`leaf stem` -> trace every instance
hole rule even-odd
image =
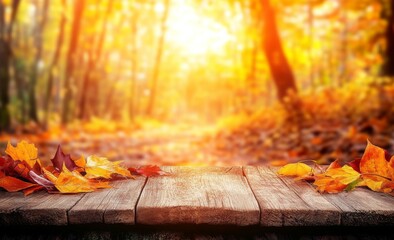
[[[314,168],[317,168],[322,174],[323,170],[322,167],[318,164],[316,160],[301,160],[303,161],[299,161],[299,163],[312,163],[314,164]],[[311,173],[314,174],[314,170],[313,172],[314,169],[312,169]]]

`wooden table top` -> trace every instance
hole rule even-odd
[[[274,168],[246,166],[242,167],[162,167],[171,175],[146,178],[141,176],[135,179],[117,181],[112,183],[113,188],[101,190],[93,193],[64,195],[41,192],[25,197],[20,193],[10,193],[0,190],[0,226],[27,225],[61,225],[98,224],[155,225],[190,224],[226,225],[247,226],[256,225],[272,227],[291,226],[371,226],[394,225],[394,197],[364,189],[357,189],[353,191],[336,194],[320,194],[308,183],[296,181],[289,178],[277,176]]]

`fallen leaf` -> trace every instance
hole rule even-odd
[[[35,192],[39,191],[46,188],[42,187],[44,186],[36,185],[38,186],[34,186],[23,190],[24,196],[27,196]]]
[[[360,162],[360,172],[363,174],[364,178],[369,178],[376,181],[381,181],[382,179],[377,176],[369,175],[368,177],[368,174],[374,174],[379,175],[383,177],[389,178],[392,176],[389,176],[388,162],[386,159],[386,154],[385,150],[381,148],[374,145],[368,141],[368,143]]]
[[[20,179],[9,176],[5,176],[1,178],[0,179],[0,186],[9,192],[15,192],[29,188],[34,186],[38,186],[35,184],[34,184],[20,180]]]
[[[60,172],[64,164],[66,166],[68,170],[72,171],[78,168],[78,167],[74,161],[74,160],[71,159],[70,154],[64,154],[64,152],[62,150],[60,145],[59,145],[56,152],[54,157],[51,161],[56,170]]]
[[[327,171],[331,169],[341,168],[341,166],[338,159],[335,160],[335,161],[330,164],[326,170]]]
[[[357,158],[347,164],[350,166],[356,171],[361,173],[360,168],[360,164],[361,158]]]
[[[57,189],[62,193],[75,193],[88,192],[92,192],[99,188],[110,188],[108,182],[104,182],[90,181],[82,176],[79,172],[75,171],[72,172],[68,170],[68,168],[64,165],[58,177],[55,176],[51,173],[46,170],[45,174],[54,184]]]
[[[48,190],[54,190],[54,184],[49,180],[43,176],[40,175],[33,171],[31,171],[30,170],[29,175],[33,180],[33,181],[41,186],[46,188]]]
[[[38,160],[38,153],[37,148],[33,145],[35,144],[30,144],[25,141],[22,141],[18,143],[16,147],[12,146],[8,141],[7,147],[5,151],[12,159],[16,161],[18,160],[23,162],[24,161],[25,162],[32,168]]]
[[[393,192],[394,188],[394,181],[386,181],[388,182],[384,182],[381,187],[382,191],[386,193],[390,193]]]
[[[394,182],[394,156],[392,156],[388,164],[388,170],[391,180],[393,180]]]
[[[361,177],[361,174],[356,171],[351,167],[347,165],[342,166],[344,167],[338,168],[334,168],[327,170],[324,174],[334,179],[336,179],[340,182],[345,185],[347,185],[357,180]]]
[[[383,189],[382,188],[383,181],[375,181],[369,178],[364,178],[362,182],[361,181],[360,186],[366,186],[372,190],[378,192],[379,192]]]
[[[304,163],[290,163],[292,164],[288,164],[279,169],[277,173],[281,175],[288,176],[296,176],[301,177],[307,175],[311,175],[312,172],[313,174],[313,169],[309,166]]]
[[[148,166],[144,166],[137,168],[129,168],[130,173],[134,175],[140,175],[148,177],[154,176],[167,175],[168,175],[168,173],[164,171],[161,170],[160,167],[159,167],[155,165],[146,165]]]
[[[77,166],[81,168],[84,168],[86,164],[86,161],[84,157],[82,155],[80,158],[74,161],[74,162],[76,165]]]
[[[108,158],[93,156],[89,156],[86,160],[85,170],[86,174],[85,177],[90,179],[93,178],[101,178],[110,179],[112,174],[118,174],[127,177],[132,177],[129,171],[126,169],[118,165],[121,163],[120,161],[116,162],[112,162],[107,159]]]
[[[319,192],[324,193],[324,192],[331,193],[337,193],[343,191],[347,186],[347,185],[340,182],[339,179],[331,178],[333,177],[325,176],[324,174],[320,174],[316,176],[316,179],[314,183],[313,183],[316,187]]]
[[[362,178],[359,178],[354,181],[348,184],[346,188],[345,189],[346,191],[350,191],[354,189],[358,186],[359,186],[362,181]]]

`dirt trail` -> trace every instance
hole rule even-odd
[[[65,152],[70,154],[75,157],[82,155],[87,156],[92,155],[105,156],[112,160],[124,160],[126,166],[136,166],[152,164],[163,166],[164,165],[216,166],[235,165],[243,165],[248,163],[245,160],[235,156],[231,153],[218,152],[209,140],[215,129],[214,127],[210,126],[172,125],[165,125],[155,128],[138,130],[131,133],[120,131],[108,133],[92,134],[83,132],[77,133],[62,132],[59,136],[51,137],[48,139],[32,135],[27,135],[2,137],[0,143],[1,149],[5,149],[6,143],[9,139],[14,144],[19,141],[24,139],[35,144],[39,150],[40,158],[44,161],[48,161],[54,154],[59,143]]]

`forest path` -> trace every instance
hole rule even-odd
[[[34,143],[39,150],[40,157],[43,162],[48,161],[52,158],[56,151],[57,146],[61,145],[65,153],[69,153],[75,158],[81,155],[85,156],[94,155],[107,157],[111,160],[124,160],[126,166],[157,165],[163,166],[167,165],[176,166],[180,165],[197,166],[217,166],[240,165],[249,165],[253,163],[247,161],[247,157],[241,158],[232,152],[218,151],[211,140],[216,128],[213,126],[200,126],[184,124],[176,125],[163,125],[155,127],[136,130],[132,132],[118,131],[103,133],[96,133],[64,131],[48,136],[48,133],[36,134],[6,135],[0,136],[0,145],[1,149],[5,149],[7,142],[10,141],[15,145],[18,141],[25,140]]]

